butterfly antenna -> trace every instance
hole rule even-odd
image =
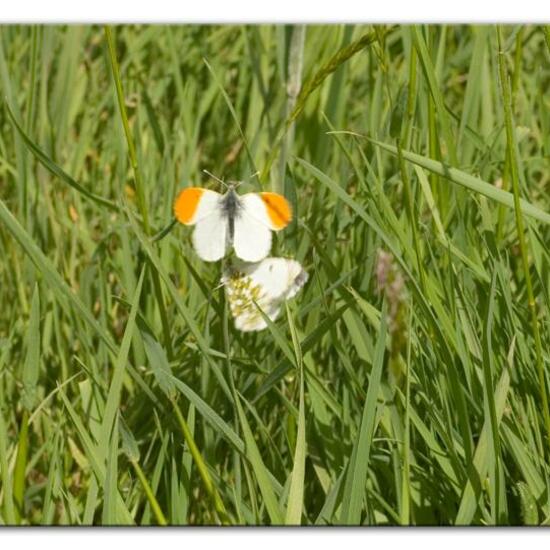
[[[239,181],[231,182],[233,185],[235,189],[240,186],[240,185],[246,181],[248,182],[248,181],[256,176],[261,172],[257,171],[256,172],[244,180]]]
[[[225,282],[221,282],[211,291],[214,292],[225,286]]]
[[[210,176],[210,177],[214,179],[220,183],[226,188],[228,188],[228,184],[226,183],[222,180],[205,169],[203,169],[203,172]]]

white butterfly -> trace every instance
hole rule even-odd
[[[269,257],[257,263],[249,264],[241,262],[235,264],[225,269],[221,281],[224,287],[236,328],[242,331],[257,331],[265,329],[267,325],[258,308],[260,308],[269,319],[274,320],[278,317],[281,307],[285,301],[295,296],[308,280],[308,275],[299,262],[291,259],[274,257]]]
[[[238,258],[250,262],[258,262],[267,256],[271,248],[272,237],[271,232],[282,230],[292,219],[291,207],[283,196],[273,192],[252,193],[237,195],[234,185],[229,185],[226,193],[222,194],[199,187],[189,187],[180,192],[174,204],[174,213],[179,222],[186,225],[194,225],[193,243],[198,256],[205,261],[218,261],[233,247]]]

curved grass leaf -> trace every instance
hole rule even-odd
[[[415,153],[408,151],[401,150],[402,157],[412,163],[422,167],[447,179],[451,182],[455,183],[474,191],[510,208],[514,208],[514,198],[512,194],[456,168],[451,167],[443,163]],[[523,213],[528,216],[550,225],[550,214],[540,209],[524,199],[520,199],[520,206]],[[366,137],[368,141],[397,157],[398,155],[398,150],[395,146]]]
[[[51,173],[56,176],[62,181],[89,199],[102,206],[114,211],[118,211],[118,206],[110,200],[95,194],[88,190],[76,181],[70,176],[60,167],[37,145],[29,137],[17,121],[11,110],[10,106],[6,104],[6,108],[10,119],[25,144],[38,161]]]

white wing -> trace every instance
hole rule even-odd
[[[196,212],[190,225],[199,223],[199,222],[208,218],[213,215],[219,216],[220,209],[220,205],[223,195],[214,191],[204,189],[199,201]]]
[[[216,192],[197,187],[188,187],[180,192],[174,203],[174,215],[181,224],[195,226],[192,239],[196,251],[200,258],[206,261],[216,261],[224,256],[227,248],[227,220],[223,217],[222,206],[222,195]]]
[[[292,212],[289,204],[285,197],[273,192],[262,192],[260,193],[249,193],[240,197],[243,202],[249,206],[247,213],[259,222],[274,231],[279,231],[288,225],[292,218]]]
[[[271,228],[263,221],[265,214],[265,206],[261,198],[256,193],[249,193],[240,197],[241,208],[239,210],[234,222],[234,227],[233,244],[237,257],[248,262],[257,262],[266,257],[270,250],[272,241]]]
[[[256,331],[265,329],[267,325],[258,307],[273,321],[277,318],[284,301],[293,297],[306,283],[308,276],[298,261],[284,258],[267,258],[262,261],[254,264],[248,264],[239,262],[225,271],[222,279],[236,328],[242,331]]]
[[[219,209],[196,222],[195,228],[192,239],[194,247],[199,257],[203,260],[209,262],[217,261],[225,255],[227,247],[227,220],[221,217]]]
[[[219,209],[223,197],[219,193],[199,187],[187,187],[180,192],[174,202],[174,214],[178,221],[185,225],[193,225]]]
[[[260,285],[263,290],[263,295],[267,301],[280,300],[284,300],[293,297],[307,280],[307,274],[303,269],[300,263],[292,259],[271,257],[266,259],[255,266],[252,266],[243,268],[245,273],[249,274],[255,284]],[[306,279],[302,281],[304,275]]]

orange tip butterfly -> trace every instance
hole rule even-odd
[[[233,247],[238,258],[248,262],[258,262],[267,256],[271,248],[272,236],[271,232],[281,230],[289,224],[292,218],[291,208],[287,200],[281,195],[272,192],[250,193],[238,195],[233,184],[229,184],[225,194],[198,187],[188,187],[180,192],[174,203],[174,213],[177,220],[184,225],[195,226],[192,239],[195,250],[202,260],[210,262],[220,260]]]

